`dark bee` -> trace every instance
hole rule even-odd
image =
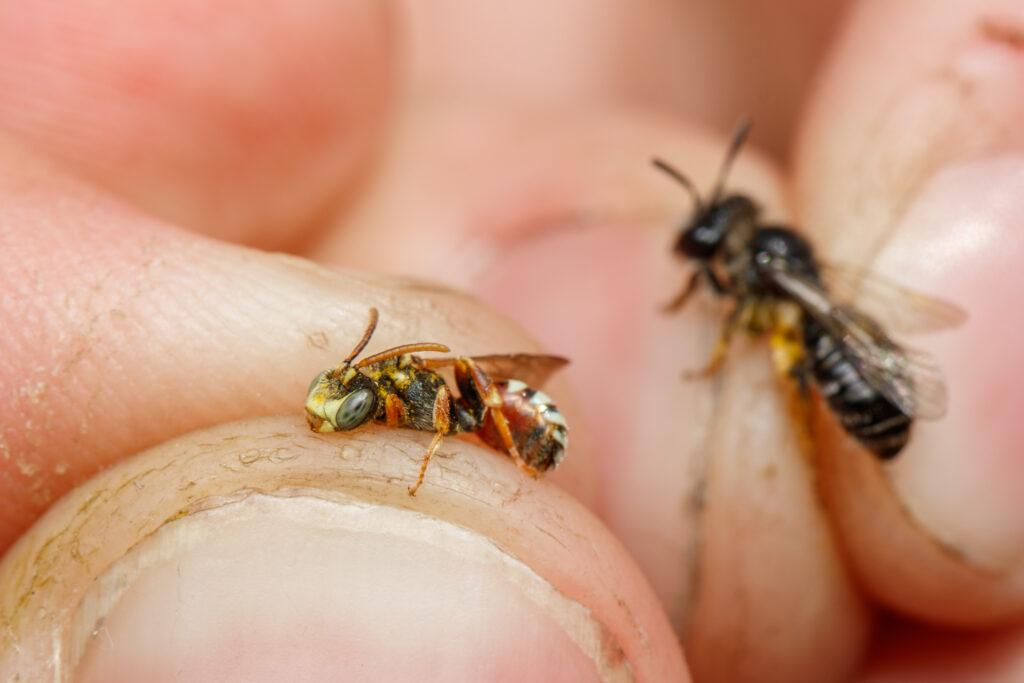
[[[426,351],[449,352],[448,346],[431,343],[409,344],[392,348],[354,362],[374,333],[379,316],[373,307],[367,329],[358,344],[340,365],[320,373],[311,383],[305,406],[308,424],[314,432],[349,431],[372,420],[386,425],[436,433],[425,454],[417,482],[408,491],[413,496],[423,481],[427,465],[445,435],[475,432],[484,443],[513,457],[522,469],[536,478],[561,463],[567,443],[567,428],[563,417],[549,397],[513,375],[539,384],[569,361],[560,357],[524,354],[423,359],[413,354]],[[460,395],[455,397],[437,369],[452,366]]]
[[[725,177],[749,131],[749,121],[738,126],[710,197],[705,201],[687,177],[657,158],[653,165],[675,178],[691,194],[696,208],[676,241],[673,252],[696,263],[696,270],[679,295],[666,306],[668,310],[678,310],[704,280],[716,294],[736,299],[707,367],[691,375],[709,375],[722,364],[731,335],[738,329],[770,334],[777,371],[798,378],[803,389],[811,377],[846,431],[882,459],[895,457],[907,442],[913,418],[937,419],[946,412],[946,394],[940,371],[926,354],[905,348],[892,340],[877,320],[845,302],[845,295],[858,294],[862,306],[882,304],[903,331],[930,331],[961,324],[966,316],[958,307],[909,291],[868,272],[827,266],[818,260],[809,241],[791,227],[762,224],[759,207],[746,195],[724,193]]]
[[[924,332],[960,325],[966,317],[962,310],[950,304],[925,297],[886,281],[876,274],[867,275],[850,269],[845,274],[869,288],[858,298],[868,304],[875,302],[882,318],[885,304],[895,317],[884,326],[858,309],[845,304],[837,304],[808,291],[803,338],[807,354],[804,367],[811,373],[821,393],[845,429],[881,459],[894,458],[908,442],[912,419],[938,419],[946,413],[947,395],[940,368],[927,353],[901,346],[890,338],[885,328]],[[803,284],[787,275],[780,276],[793,291],[799,291]],[[843,271],[833,266],[829,268],[832,283],[838,282]]]

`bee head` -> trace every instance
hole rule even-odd
[[[354,360],[367,344],[376,326],[378,315],[377,309],[370,308],[370,321],[362,338],[349,355],[339,366],[322,372],[314,378],[308,390],[305,408],[308,423],[313,431],[324,432],[351,430],[371,420],[377,412],[378,400],[377,386],[375,381],[358,370],[359,365],[353,366]]]
[[[720,169],[714,189],[707,200],[702,199],[694,184],[683,174],[659,158],[653,161],[655,166],[672,177],[686,189],[693,199],[695,208],[692,216],[679,235],[673,249],[678,255],[699,260],[710,260],[722,248],[731,232],[739,226],[752,226],[757,213],[757,207],[749,197],[738,194],[722,196],[725,180],[732,163],[747,135],[751,123],[747,120],[740,123],[733,136],[729,149]]]
[[[752,225],[757,213],[757,208],[751,199],[743,195],[736,194],[725,197],[705,207],[700,206],[692,219],[680,234],[674,247],[676,253],[689,258],[707,260],[713,258],[725,241],[727,236],[736,228],[742,225]]]
[[[343,364],[337,368],[325,371],[316,377],[310,387],[305,407],[308,422],[314,431],[322,432],[343,431],[354,429],[371,420],[377,412],[378,397],[376,384],[373,380],[347,364]]]

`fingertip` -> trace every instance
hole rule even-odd
[[[296,257],[260,252],[197,237],[153,220],[40,163],[29,173],[29,155],[0,176],[0,226],[4,231],[0,273],[7,294],[2,383],[12,389],[12,399],[2,406],[3,484],[0,548],[9,545],[43,510],[75,484],[121,458],[189,430],[251,415],[301,411],[309,380],[325,368],[335,366],[365,332],[369,308],[379,307],[382,320],[371,341],[371,352],[415,341],[444,342],[461,354],[521,353],[540,350],[518,327],[468,295],[431,285],[352,272],[332,272]],[[572,425],[574,449],[557,476],[586,497],[590,480],[584,452],[574,457],[575,446],[585,443],[585,428]],[[564,412],[572,407],[555,380],[552,392]]]
[[[1019,117],[1024,105],[1018,83],[1021,73],[1019,42],[1013,40],[1023,19],[1017,4],[994,0],[935,11],[926,3],[861,3],[855,7],[808,108],[795,164],[799,219],[821,232],[823,258],[866,264],[907,287],[963,307],[969,315],[964,326],[926,337],[898,338],[898,342],[934,355],[944,373],[949,394],[949,413],[938,422],[915,421],[909,446],[894,462],[878,467],[870,456],[832,426],[824,452],[838,523],[855,569],[874,596],[901,611],[939,623],[985,625],[1013,618],[1021,612],[1021,516],[1019,508],[1019,373],[1011,361],[1022,342],[1021,327],[1005,315],[1019,298],[1016,271],[1023,248],[1019,239],[1021,180]]]
[[[831,421],[823,452],[826,489],[854,567],[869,590],[887,605],[940,624],[988,625],[1014,618],[1024,610],[1022,583],[1024,521],[1020,509],[1019,415],[1022,408],[1016,387],[1024,378],[1013,359],[1024,342],[1024,329],[1006,314],[1019,297],[1013,284],[1024,249],[1018,227],[1024,216],[1021,164],[1016,158],[1005,157],[952,164],[937,172],[921,189],[875,259],[876,270],[935,297],[952,300],[966,308],[968,318],[962,326],[931,335],[898,340],[933,356],[943,375],[948,393],[948,411],[939,421],[914,420],[909,444],[895,460],[880,465]]]
[[[934,12],[931,4],[920,0],[907,3],[863,2],[853,4],[803,114],[794,157],[796,199],[800,221],[822,234],[825,244],[848,261],[860,262],[870,258],[899,220],[906,205],[935,172],[952,163],[1021,148],[1024,138],[1017,123],[1024,108],[1024,97],[1017,85],[1022,73],[1019,45],[1012,40],[1024,23],[1020,6],[1010,0],[991,0],[948,7],[944,12]]]
[[[875,263],[882,272],[900,276],[936,297],[960,303],[967,312],[966,323],[951,330],[906,341],[931,353],[943,371],[948,393],[948,413],[938,421],[919,421],[907,451],[888,468],[898,495],[924,525],[979,566],[1015,573],[1024,567],[1024,517],[1019,504],[1023,492],[1019,451],[1023,429],[1016,418],[1024,409],[1017,385],[1024,380],[1024,373],[1013,360],[1024,343],[1024,327],[1007,314],[1019,298],[1019,288],[1013,286],[1024,251],[1019,227],[1024,217],[1024,165],[1019,157],[1004,157],[953,164],[940,171],[922,189]]]
[[[525,478],[515,465],[486,450],[452,439],[431,465],[426,482],[414,498],[406,494],[429,435],[377,427],[328,437],[311,433],[301,419],[286,417],[232,423],[186,435],[106,470],[57,504],[0,564],[0,611],[7,627],[0,672],[34,680],[55,665],[95,681],[123,675],[157,678],[184,670],[197,675],[357,671],[385,678],[443,671],[448,680],[475,679],[500,671],[572,680],[604,680],[630,674],[645,680],[686,680],[683,662],[674,637],[646,583],[621,548],[594,519],[555,487]]]

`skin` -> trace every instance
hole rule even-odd
[[[11,398],[0,406],[0,547],[7,549],[64,493],[109,466],[180,435],[185,439],[141,456],[170,478],[149,489],[179,495],[156,518],[206,519],[186,485],[210,478],[211,496],[254,486],[233,464],[272,435],[301,460],[310,433],[296,417],[219,434],[211,472],[179,456],[211,435],[193,430],[260,415],[299,414],[308,380],[346,354],[376,305],[383,320],[368,352],[411,341],[437,341],[466,354],[546,350],[571,357],[574,364],[545,390],[557,399],[573,431],[566,463],[546,482],[525,481],[512,463],[466,442],[446,441],[413,502],[404,494],[430,436],[366,429],[341,453],[338,482],[316,481],[316,499],[350,496],[379,510],[410,509],[462,529],[467,498],[489,512],[478,534],[506,548],[546,583],[596,613],[642,679],[669,680],[684,675],[668,626],[679,628],[694,677],[712,680],[929,680],[951,671],[965,680],[1011,680],[1022,665],[1020,631],[1004,625],[1022,613],[1019,430],[1022,332],[1008,312],[1020,298],[1021,134],[1024,13],[1012,2],[971,3],[941,12],[922,1],[819,8],[826,3],[716,4],[717,10],[584,3],[555,14],[524,4],[510,16],[478,15],[454,2],[433,10],[310,2],[303,14],[272,5],[239,30],[230,5],[182,16],[155,4],[134,16],[95,7],[104,20],[81,30],[82,13],[30,3],[0,13],[0,253],[5,322],[0,382]],[[675,163],[703,189],[712,184],[732,124],[742,112],[757,122],[729,182],[762,201],[770,219],[798,221],[824,256],[869,267],[966,308],[971,320],[958,331],[912,339],[939,359],[951,391],[950,413],[940,422],[918,425],[908,450],[883,471],[817,409],[812,466],[763,343],[737,339],[719,376],[700,385],[679,380],[711,349],[723,312],[708,298],[669,318],[658,313],[689,272],[667,254],[675,226],[690,208],[685,192],[647,166],[653,154]],[[564,548],[588,538],[599,568],[581,572],[578,554],[531,552],[508,538],[540,509],[555,521],[540,526]],[[283,650],[257,661],[268,678],[296,651],[330,672],[344,654],[313,644],[318,634],[292,630],[267,636]],[[136,509],[114,497],[84,541],[125,550],[155,529],[116,526]],[[448,602],[426,585],[416,597],[435,607],[404,623],[402,641],[432,652]],[[505,672],[528,666],[498,626],[478,649],[444,650],[447,661],[510,661]],[[530,670],[571,675],[579,642],[557,638]],[[254,599],[230,627],[203,612],[213,635],[281,619],[273,605]],[[9,554],[1,572],[72,519],[64,505]],[[441,574],[464,567],[466,550],[443,534],[421,534],[440,555]],[[385,579],[371,564],[396,565],[384,555],[366,560],[381,596],[416,579],[417,562]],[[519,624],[500,599],[480,599],[479,624]],[[237,550],[238,576],[254,575],[268,554],[256,541]],[[84,490],[131,492],[129,470],[115,468]],[[159,620],[171,607],[139,599],[139,619]],[[392,605],[359,616],[387,634]],[[300,470],[268,463],[268,488]],[[381,636],[377,667],[393,662],[394,643]],[[225,647],[212,647],[208,672],[223,672]],[[620,541],[605,533],[560,487],[591,509]],[[47,624],[4,624],[42,638]],[[326,605],[343,590],[328,579],[321,584]],[[341,270],[242,246],[285,251]],[[878,609],[901,612],[872,628]]]

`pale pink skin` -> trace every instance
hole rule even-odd
[[[1024,9],[1011,0],[965,3],[956,11],[925,2],[817,3],[666,3],[656,8],[610,1],[570,5],[518,4],[497,16],[456,3],[423,4],[289,3],[180,9],[158,3],[127,12],[123,3],[11,3],[0,12],[0,270],[4,317],[0,375],[0,548],[8,548],[58,498],[105,467],[191,430],[252,416],[299,413],[309,379],[341,358],[364,328],[369,306],[379,307],[382,322],[369,351],[411,341],[437,341],[465,354],[547,350],[573,359],[563,378],[548,387],[571,425],[570,450],[552,480],[590,507],[630,551],[663,605],[667,618],[648,609],[646,583],[607,539],[609,562],[649,634],[686,624],[686,657],[694,673],[710,680],[829,680],[856,671],[863,680],[1011,680],[1024,663],[1020,632],[998,626],[1024,613],[1022,468],[1018,445],[1024,392],[1021,259],[1024,216]],[[732,124],[744,113],[756,120],[752,139],[734,168],[733,184],[761,200],[771,218],[797,222],[827,258],[860,264],[966,308],[971,319],[958,331],[910,340],[940,359],[950,390],[950,413],[943,421],[918,424],[906,453],[882,471],[822,414],[814,427],[821,457],[816,480],[802,454],[764,343],[738,340],[715,383],[683,383],[679,373],[704,363],[722,315],[702,298],[674,317],[658,313],[690,272],[668,249],[691,204],[683,190],[648,167],[651,155],[670,160],[706,189],[714,177]],[[488,479],[473,475],[471,448],[461,443],[431,465],[421,494],[452,477],[458,491],[490,501]],[[643,672],[679,672],[679,651],[658,634]],[[554,586],[575,572],[568,560],[544,556],[525,560]],[[486,303],[390,277],[435,281],[475,294]],[[881,604],[908,614],[872,631],[872,614]],[[289,252],[346,271],[339,273],[238,245]],[[367,438],[384,462],[397,458],[382,430]],[[455,497],[432,514],[457,523]],[[699,516],[693,502],[698,481],[708,496]],[[493,659],[517,661],[493,642]],[[970,639],[942,630],[970,625]],[[622,629],[624,650],[640,646]],[[425,619],[420,638],[437,633]]]

